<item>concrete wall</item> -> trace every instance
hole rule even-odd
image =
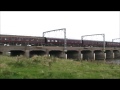
[[[119,59],[120,57],[120,51],[118,50],[113,50],[114,54],[114,58],[117,59]]]
[[[51,50],[53,51],[49,51],[49,55],[54,57],[65,58],[65,53],[61,51],[55,50]]]
[[[95,55],[95,60],[104,60],[105,58],[105,53],[104,52],[99,50],[96,50],[94,51]]]
[[[94,59],[94,55],[93,51],[88,50],[85,50],[81,51],[81,52],[83,56],[83,60],[93,60]]]
[[[78,51],[73,50],[69,50],[68,52],[67,50],[67,59],[78,59],[79,58],[78,55]]]
[[[29,50],[25,50],[25,55],[28,59],[30,56],[30,52],[29,54],[30,51]]]
[[[113,59],[113,51],[111,50],[107,50],[105,51],[106,55],[106,59]]]
[[[115,57],[116,58],[120,58],[120,48],[110,48],[106,47],[106,49],[105,53],[101,50],[103,50],[102,46],[100,49],[100,47],[96,48],[98,47],[91,47],[87,48],[81,47],[67,47],[67,58],[76,59],[81,60],[82,59],[82,55],[84,60],[87,59],[87,60],[90,59],[94,59],[94,54],[95,56],[95,58],[96,60],[101,59],[105,59],[105,55],[106,53],[106,59],[111,59]],[[40,55],[49,55],[58,57],[62,58],[66,58],[66,54],[64,52],[64,47],[39,47],[33,46],[29,47],[28,45],[28,47],[24,46],[0,46],[0,54],[6,55],[6,53],[11,51],[12,53],[12,55],[19,54],[17,55],[23,54],[27,57],[31,57],[30,56],[35,54]]]

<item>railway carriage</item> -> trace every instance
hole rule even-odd
[[[55,38],[45,37],[29,36],[13,35],[2,35],[4,34],[0,35],[0,45],[8,46],[12,45],[19,46],[44,46],[42,45],[47,46],[64,46],[64,39],[62,38]],[[70,39],[67,38],[66,40],[67,44],[66,46],[71,47],[103,47],[104,42],[102,41],[86,40]],[[118,42],[111,42],[105,41],[105,46],[108,47],[120,47],[120,43]]]
[[[106,42],[106,47],[120,47],[120,43],[118,42]]]
[[[15,35],[0,35],[0,45],[5,45],[3,46],[10,45],[23,46],[33,45],[34,46],[38,46],[45,45],[45,38],[43,37],[27,36],[23,36]]]
[[[85,47],[97,47],[98,45],[98,41],[88,40],[82,40],[82,46]]]
[[[52,38],[46,37],[45,40],[45,46],[63,46],[64,44],[64,39],[58,38]]]
[[[107,40],[106,45],[108,47],[114,47],[115,43],[113,42],[108,42]]]
[[[76,47],[81,47],[82,45],[82,41],[77,39],[67,39],[67,46]]]
[[[64,39],[60,38],[50,38],[46,37],[45,42],[46,44],[44,45],[49,46],[64,46]],[[71,39],[66,39],[67,46],[76,47],[77,47],[80,46],[78,47],[82,46],[82,44],[81,40]]]

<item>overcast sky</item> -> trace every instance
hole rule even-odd
[[[119,16],[120,18],[119,11],[1,11],[1,20],[0,24],[1,28],[0,33],[3,34],[22,35],[38,36],[42,36],[42,33],[46,31],[58,29],[62,28],[66,28],[66,37],[68,38],[77,39],[81,39],[81,36],[85,35],[98,34],[105,34],[105,39],[108,41],[112,41],[112,39],[120,37],[120,21]],[[46,34],[46,36],[53,37],[58,37],[63,38],[64,36],[63,32],[61,31],[58,32],[50,33]],[[84,39],[98,39],[102,40],[104,38],[101,36],[94,36],[92,37],[87,37]]]

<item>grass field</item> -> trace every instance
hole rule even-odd
[[[76,61],[68,59],[61,59],[53,57],[41,56],[35,56],[31,58],[26,58],[21,56],[17,57],[1,56],[0,57],[0,78],[3,79],[120,79],[120,65],[114,64],[109,64],[102,61]]]

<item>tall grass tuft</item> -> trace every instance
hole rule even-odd
[[[6,63],[0,63],[0,79],[1,77],[4,78],[9,78],[9,76],[13,74],[13,73],[10,68]]]

